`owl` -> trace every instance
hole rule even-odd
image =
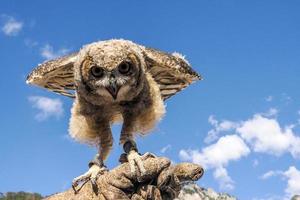
[[[190,66],[183,56],[178,53],[171,54],[137,44],[127,40],[114,40],[100,41],[83,46],[78,52],[42,63],[27,76],[27,83],[42,87],[59,94],[74,98],[69,125],[69,133],[71,137],[80,142],[89,144],[98,147],[98,152],[94,159],[89,163],[89,170],[84,174],[74,179],[73,184],[74,189],[81,182],[89,180],[94,184],[97,177],[104,173],[107,169],[104,163],[113,145],[113,140],[111,130],[111,125],[118,122],[122,122],[119,144],[123,145],[127,161],[130,165],[132,173],[138,173],[141,178],[146,174],[141,157],[134,139],[137,134],[145,135],[152,130],[165,113],[164,101],[183,89],[195,81],[202,78]]]

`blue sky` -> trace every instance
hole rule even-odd
[[[170,52],[176,51],[185,55],[196,71],[203,75],[204,80],[196,83],[167,101],[167,114],[151,135],[137,140],[142,153],[148,151],[171,158],[174,162],[189,161],[200,163],[207,169],[203,178],[197,183],[201,186],[211,187],[218,191],[228,192],[244,200],[283,199],[300,192],[300,51],[300,1],[235,1],[231,0],[181,1],[170,0],[162,1],[71,1],[25,1],[5,0],[0,2],[0,63],[2,75],[0,79],[1,104],[0,121],[0,192],[23,190],[42,193],[46,195],[69,188],[72,179],[87,170],[87,163],[94,156],[96,149],[71,141],[68,136],[68,124],[72,100],[25,84],[25,77],[38,63],[79,49],[82,45],[95,41],[116,38],[128,39],[140,44]],[[118,143],[120,126],[113,126],[115,145],[106,164],[111,168],[115,166],[122,150]]]

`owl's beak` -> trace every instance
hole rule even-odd
[[[114,100],[116,99],[118,94],[119,88],[119,86],[117,85],[115,80],[111,80],[110,83],[110,85],[106,87],[107,91],[110,93]]]

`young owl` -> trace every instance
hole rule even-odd
[[[27,78],[27,83],[36,85],[66,96],[75,97],[75,100],[71,112],[72,113],[69,125],[69,133],[75,140],[97,146],[99,151],[95,158],[89,163],[90,168],[88,172],[74,179],[73,185],[77,186],[79,182],[90,179],[94,183],[97,176],[102,173],[106,169],[103,162],[107,157],[113,145],[113,140],[110,126],[114,123],[119,122],[123,122],[120,139],[120,144],[122,144],[133,173],[137,172],[142,177],[146,173],[134,140],[135,133],[147,134],[163,116],[165,112],[164,101],[190,84],[194,81],[199,80],[200,76],[193,70],[183,56],[177,53],[170,54],[142,46],[126,40],[108,40],[89,44],[83,47],[79,52],[46,62],[38,66]]]

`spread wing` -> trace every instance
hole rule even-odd
[[[183,56],[177,53],[170,54],[166,53],[153,49],[149,48],[145,48],[146,56],[146,61],[148,69],[147,69],[151,74],[155,81],[158,83],[163,100],[165,100],[176,94],[178,92],[185,88],[193,82],[197,80],[201,80],[201,76],[190,67],[189,63],[185,60]]]
[[[69,55],[45,62],[41,64],[28,75],[26,82],[29,84],[31,84],[48,89],[49,90],[62,95],[74,98],[75,97],[74,92],[75,88],[74,79],[74,70],[73,66],[77,53],[74,53]]]

